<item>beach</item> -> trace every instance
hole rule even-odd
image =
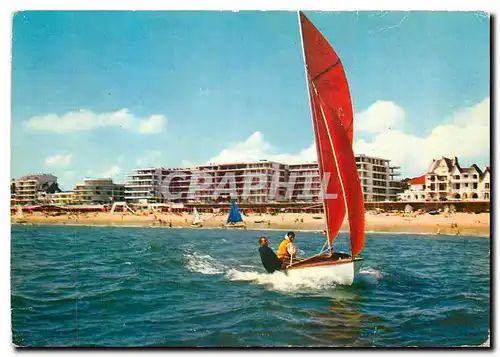
[[[407,213],[384,213],[366,212],[365,217],[366,221],[365,232],[380,232],[403,233],[460,235],[490,237],[490,213],[442,213],[438,215]],[[180,228],[190,228],[193,219],[190,213],[166,213],[145,211],[136,214],[119,212],[75,213],[48,213],[42,212],[24,213],[22,218],[18,218],[13,214],[11,218],[11,223],[38,224],[76,225],[148,226],[153,227]],[[320,214],[302,213],[281,213],[277,215],[265,214],[249,214],[243,217],[247,229],[262,230],[268,230],[323,231],[325,226],[324,216]],[[228,214],[216,213],[200,213],[202,221],[202,228],[224,228]],[[348,231],[348,221],[344,220],[341,230]]]

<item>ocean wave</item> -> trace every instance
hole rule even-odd
[[[362,267],[359,272],[358,276],[355,278],[359,281],[360,280],[366,283],[370,283],[375,284],[383,278],[384,274],[380,270],[370,267]]]
[[[272,290],[291,293],[300,293],[315,292],[327,289],[335,288],[337,284],[336,284],[333,276],[331,279],[325,278],[320,278],[320,279],[312,277],[289,276],[282,272],[278,271],[271,274],[252,271],[242,271],[235,269],[229,269],[226,273],[227,278],[232,281],[248,281],[268,287]]]
[[[203,255],[193,252],[188,251],[184,254],[184,258],[186,261],[186,268],[193,272],[209,275],[216,275],[224,273],[227,268],[223,265],[217,262],[216,259],[209,255]]]

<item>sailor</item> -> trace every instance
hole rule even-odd
[[[294,243],[295,239],[295,233],[293,232],[288,232],[287,234],[281,243],[278,249],[277,256],[281,261],[285,263],[285,264],[289,262],[291,258],[295,258],[297,253],[297,248],[296,248]]]
[[[261,236],[259,239],[259,244],[260,246],[259,251],[261,258],[262,263],[264,267],[268,273],[272,273],[276,270],[280,270],[281,262],[273,251],[269,246],[269,242],[265,236]]]

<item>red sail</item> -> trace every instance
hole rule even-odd
[[[327,106],[337,114],[351,143],[353,139],[353,113],[351,100],[347,81],[344,70],[339,57],[327,41],[311,22],[306,18],[304,14],[300,13],[300,18],[306,67],[312,81],[315,85],[319,95]]]
[[[309,87],[316,146],[317,151],[320,180],[323,180],[325,172],[329,177],[325,180],[327,184],[323,189],[323,198],[327,235],[331,247],[339,231],[345,216],[345,207],[342,189],[336,164],[334,158],[334,153],[328,137],[327,127],[325,125],[325,121],[323,120],[319,101],[313,90],[313,85],[309,82]]]
[[[364,246],[365,234],[364,202],[363,195],[358,173],[354,154],[352,149],[352,145],[336,113],[329,108],[319,95],[315,100],[319,103],[329,142],[334,151],[334,158],[337,162],[338,171],[340,175],[341,184],[345,196],[350,232],[351,247],[352,255],[354,256],[360,253]]]
[[[300,18],[305,59],[309,86],[320,175],[330,174],[330,181],[327,188],[326,193],[338,193],[337,199],[324,198],[325,213],[328,236],[332,245],[347,210],[349,220],[352,256],[359,254],[364,245],[364,210],[363,197],[352,146],[353,134],[353,120],[352,105],[346,77],[339,57],[321,34],[301,12]]]

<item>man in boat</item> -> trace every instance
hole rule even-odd
[[[295,238],[295,233],[291,231],[287,233],[287,234],[279,246],[277,254],[278,259],[280,259],[283,267],[289,264],[291,259],[295,258],[297,253],[297,249],[294,244]]]
[[[259,244],[260,246],[259,251],[261,258],[262,263],[264,267],[268,273],[272,273],[277,270],[281,270],[281,262],[273,251],[269,246],[269,242],[265,236],[261,236],[259,239]]]

